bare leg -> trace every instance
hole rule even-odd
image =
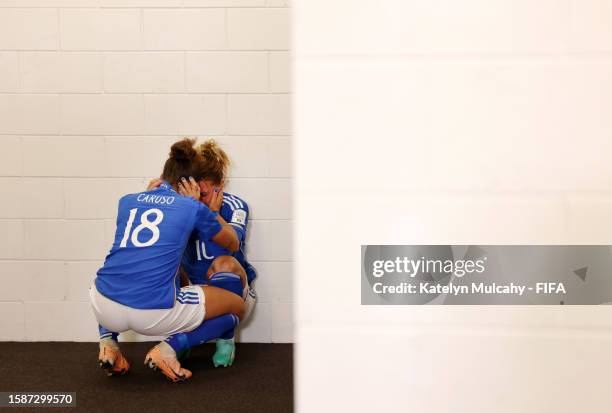
[[[205,300],[205,320],[217,317],[226,314],[234,314],[241,320],[244,314],[244,302],[242,298],[231,292],[217,287],[204,285],[199,287],[203,289]]]
[[[172,335],[151,349],[145,357],[145,364],[154,369],[159,369],[167,377],[173,381],[181,381],[189,379],[192,374],[189,370],[182,368],[176,356],[186,351],[192,347],[221,336],[224,332],[234,329],[238,322],[238,318],[242,318],[244,314],[244,302],[240,297],[233,293],[214,286],[199,286],[203,291],[205,302],[205,321],[193,330]]]

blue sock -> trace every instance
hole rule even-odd
[[[119,333],[113,332],[100,325],[99,326],[99,330],[100,340],[108,338],[112,338],[114,341],[118,341],[118,337]]]
[[[165,339],[166,344],[167,343],[179,354],[188,349],[206,342],[220,337],[229,330],[233,330],[238,324],[238,318],[231,314],[227,314],[204,321],[199,327],[190,332],[176,334]]]
[[[222,334],[219,338],[227,340],[232,339],[233,339],[235,334],[235,330],[233,327],[232,329],[227,331],[226,333]]]
[[[242,297],[244,287],[243,287],[241,279],[239,275],[233,273],[225,272],[219,272],[212,275],[211,276],[208,283],[210,285],[221,288],[234,293],[240,297]]]

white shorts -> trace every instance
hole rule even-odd
[[[140,334],[151,336],[166,336],[195,329],[203,322],[205,315],[205,296],[200,286],[188,286],[181,288],[173,308],[167,309],[135,309],[116,302],[102,295],[93,284],[90,288],[90,299],[95,316],[99,324],[112,331],[120,333],[128,330],[132,330]]]

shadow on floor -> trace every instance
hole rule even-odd
[[[237,344],[237,355],[233,367],[215,369],[211,361],[215,345],[207,344],[193,350],[190,358],[183,365],[193,371],[193,379],[184,383],[172,383],[143,365],[144,356],[153,343],[122,343],[121,348],[131,365],[131,372],[123,377],[107,378],[97,365],[97,343],[28,343],[6,342],[0,344],[2,359],[0,366],[0,391],[65,391],[76,392],[77,408],[52,408],[53,412],[64,411],[105,412],[109,413],[132,412],[205,412],[209,413],[238,412],[293,412],[293,346],[289,344],[257,344],[253,343]]]

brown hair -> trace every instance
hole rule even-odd
[[[198,154],[201,155],[204,160],[205,170],[204,179],[208,179],[212,180],[214,184],[219,185],[227,175],[231,161],[225,152],[217,143],[214,139],[209,139],[197,147]]]
[[[173,186],[177,184],[182,177],[192,177],[197,181],[204,179],[206,172],[206,164],[203,158],[194,147],[195,139],[184,138],[171,146],[169,157],[165,162],[162,174],[162,178],[169,182]]]

